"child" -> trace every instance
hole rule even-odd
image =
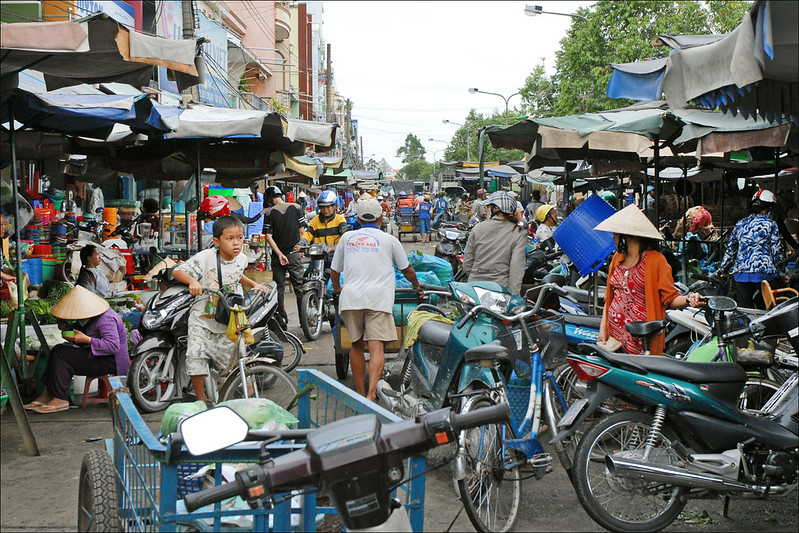
[[[177,281],[187,284],[192,295],[200,296],[206,288],[220,290],[225,293],[239,290],[240,285],[256,290],[267,291],[266,287],[253,281],[243,274],[248,262],[245,255],[241,253],[244,241],[244,226],[239,220],[231,216],[222,216],[214,221],[213,234],[214,249],[203,250],[184,263],[175,268],[172,275]],[[199,298],[192,308],[189,320],[186,367],[198,400],[207,401],[204,385],[204,378],[209,374],[208,361],[213,360],[218,367],[225,367],[234,349],[233,343],[226,337],[226,326],[214,320],[217,296]],[[223,287],[219,287],[217,268],[217,253],[219,257]]]

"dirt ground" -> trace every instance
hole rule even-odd
[[[48,415],[29,414],[29,419],[41,453],[38,457],[27,456],[13,413],[9,410],[0,419],[0,531],[74,531],[77,523],[78,477],[82,458],[90,450],[103,448],[103,439],[112,436],[110,413],[105,405],[91,405],[85,409],[76,407],[65,412]],[[665,531],[799,531],[798,495],[794,494],[785,498],[762,501],[732,500],[728,518],[721,517],[722,502],[718,499],[691,501],[682,515]],[[602,531],[582,509],[564,471],[555,459],[552,472],[540,480],[531,479],[524,481],[522,506],[516,531]],[[457,498],[451,478],[451,464],[427,473],[425,531],[474,531]],[[306,343],[307,352],[300,363],[300,368],[315,368],[335,377],[331,333],[326,325],[318,342]],[[426,245],[404,241],[405,248],[431,253],[436,242]],[[430,454],[429,464],[445,459],[452,449],[440,448]],[[293,306],[293,297],[285,298],[290,310],[292,329],[301,336]],[[153,422],[160,420],[160,414],[144,417]],[[351,378],[342,382],[352,388]]]

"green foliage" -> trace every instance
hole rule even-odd
[[[9,316],[10,316],[12,310],[9,304],[6,300],[1,300],[0,303],[0,318],[5,318]]]
[[[464,125],[460,127],[453,136],[449,146],[444,153],[443,160],[450,161],[467,160],[467,137],[471,161],[479,161],[478,149],[479,131],[484,126],[495,124],[511,124],[517,121],[516,111],[511,111],[507,114],[503,113],[496,114],[486,117],[472,109],[463,121]],[[523,152],[519,150],[494,149],[486,137],[485,144],[485,161],[516,161],[523,158]]]
[[[522,112],[529,117],[537,117],[552,116],[554,103],[555,86],[552,81],[546,75],[543,65],[537,65],[527,78],[524,85],[520,90],[522,98]]]
[[[372,172],[382,172],[385,174],[389,173],[392,169],[388,162],[383,157],[379,162],[371,158],[364,165],[365,169]]]
[[[404,145],[397,150],[396,155],[398,157],[402,157],[402,162],[404,166],[424,159],[424,156],[426,151],[419,138],[412,133],[409,133],[406,137]]]
[[[710,26],[713,33],[720,34],[725,34],[730,32],[736,28],[741,21],[744,15],[748,12],[752,5],[752,1],[728,0],[709,0],[706,3],[709,10]]]
[[[40,299],[30,299],[25,301],[25,307],[33,311],[40,325],[41,324],[50,324],[58,322],[51,314],[51,309],[52,305],[46,300]]]
[[[422,159],[423,160],[418,160],[405,164],[400,171],[400,173],[406,180],[428,180],[433,172],[433,164],[430,163]]]
[[[62,297],[68,293],[71,289],[70,285],[64,282],[50,279],[44,282],[39,292],[39,297],[44,298],[52,305],[54,305],[60,301]]]

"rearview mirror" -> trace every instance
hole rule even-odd
[[[249,428],[247,422],[231,409],[227,407],[219,407],[196,414],[183,420],[178,427],[189,453],[195,456],[204,455],[227,447],[242,441],[246,438]]]

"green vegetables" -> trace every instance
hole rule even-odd
[[[51,305],[55,305],[65,295],[73,288],[67,283],[52,279],[42,282],[38,294],[39,298],[46,299]]]
[[[47,300],[39,299],[30,299],[25,301],[25,307],[33,311],[40,324],[53,324],[57,323],[57,319],[51,315],[51,309],[52,305]]]
[[[5,318],[9,316],[10,316],[12,310],[11,310],[10,306],[7,301],[3,300],[1,301],[0,302],[0,318]]]

